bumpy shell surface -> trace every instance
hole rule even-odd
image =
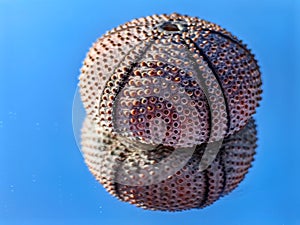
[[[87,115],[82,131],[82,151],[89,169],[108,192],[122,200],[146,209],[174,211],[205,207],[231,191],[242,181],[252,162],[256,146],[256,129],[252,117],[261,99],[261,75],[255,58],[243,43],[229,32],[217,25],[197,18],[176,14],[169,15],[155,15],[131,21],[108,32],[96,41],[88,53],[81,71],[80,82],[80,93]],[[206,154],[215,144],[217,152],[210,165],[203,170],[199,170],[199,164],[207,159]],[[220,150],[217,145],[222,142]]]
[[[255,153],[256,143],[256,127],[253,119],[250,119],[247,125],[237,133],[229,137],[224,139],[222,146],[217,156],[211,165],[205,171],[199,171],[199,165],[203,152],[205,148],[205,144],[199,145],[185,164],[177,171],[178,163],[186,160],[187,155],[183,152],[174,156],[171,155],[173,149],[162,146],[158,146],[154,149],[143,148],[143,146],[136,146],[122,138],[121,139],[102,129],[98,129],[87,117],[82,130],[82,149],[86,164],[91,172],[107,191],[121,200],[143,208],[152,210],[175,211],[185,210],[193,208],[202,208],[211,204],[221,197],[227,194],[237,187],[244,177],[250,167]],[[157,171],[150,166],[157,164],[165,158],[173,158],[170,163],[164,163],[162,168]],[[155,182],[156,178],[164,174],[168,175],[166,179]],[[128,184],[124,184],[127,178]],[[174,167],[175,171],[171,171]],[[146,179],[150,179],[148,183]]]
[[[155,15],[134,20],[109,31],[95,42],[85,59],[80,78],[80,87],[82,99],[89,118],[99,126],[113,132],[120,133],[130,138],[139,138],[145,143],[184,147],[208,142],[210,136],[217,137],[216,126],[224,137],[233,134],[245,126],[255,111],[261,96],[261,78],[259,68],[254,57],[242,42],[226,30],[215,24],[193,17],[176,14],[170,15]],[[166,130],[159,128],[165,126]]]

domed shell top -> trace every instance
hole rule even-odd
[[[207,142],[210,135],[214,135],[212,128],[212,123],[223,126],[223,133],[225,137],[235,133],[245,126],[254,113],[261,99],[261,76],[257,62],[254,57],[244,44],[229,32],[217,25],[198,18],[175,14],[168,15],[155,15],[134,20],[109,31],[95,42],[88,53],[81,70],[80,83],[80,90],[83,103],[89,118],[100,127],[110,131],[121,133],[128,137],[140,138],[147,143],[159,143],[172,146],[178,143],[184,147],[186,143],[193,144],[199,144]],[[151,136],[156,126],[156,132],[160,132],[161,120],[167,128],[161,133],[165,138]],[[218,111],[221,119],[213,121],[212,108],[222,102]],[[154,118],[160,118],[157,122]]]

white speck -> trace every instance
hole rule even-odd
[[[39,130],[40,130],[40,124],[41,123],[37,122],[36,122],[35,126],[36,124],[36,129]]]
[[[0,121],[0,128],[3,128],[3,121]]]
[[[14,185],[10,185],[10,191],[13,192],[14,192]]]
[[[17,113],[15,112],[9,112],[8,114],[10,119],[16,119],[16,117]]]
[[[36,175],[34,174],[32,174],[32,182],[35,183],[36,181]]]

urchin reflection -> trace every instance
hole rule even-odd
[[[235,134],[224,139],[223,144],[212,164],[205,171],[199,171],[199,164],[205,148],[205,144],[198,145],[191,157],[188,157],[188,161],[178,170],[178,165],[182,160],[186,160],[187,156],[184,151],[170,159],[173,148],[161,145],[151,149],[141,146],[135,146],[101,129],[97,131],[93,123],[86,119],[82,130],[82,151],[87,165],[90,171],[96,178],[106,189],[111,194],[122,200],[146,209],[174,211],[185,210],[193,208],[202,208],[211,204],[221,197],[227,194],[239,185],[251,166],[255,152],[256,144],[256,131],[254,121],[252,118],[245,127]],[[171,163],[163,163],[164,167],[157,171],[153,166],[165,158],[168,158]],[[166,179],[156,182],[160,177],[173,171]]]

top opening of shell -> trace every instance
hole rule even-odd
[[[167,23],[163,23],[160,27],[162,30],[167,31],[180,31],[180,29],[177,24],[169,22],[165,22]]]
[[[182,21],[166,21],[168,22],[164,22],[158,26],[159,30],[167,34],[168,33],[179,33],[185,30],[186,30],[186,26],[188,26]]]

